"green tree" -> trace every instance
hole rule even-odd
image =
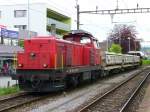
[[[24,40],[22,39],[20,39],[18,43],[19,46],[24,48]]]
[[[111,32],[110,32],[108,37],[116,44],[117,44],[121,45],[122,51],[122,53],[128,53],[129,49],[131,51],[139,51],[141,47],[140,43],[141,42],[137,41],[137,34],[138,34],[136,30],[136,27],[131,25],[119,24],[120,25],[115,25]]]
[[[110,49],[108,50],[111,52],[117,53],[121,53],[122,49],[120,45],[118,44],[112,44]]]

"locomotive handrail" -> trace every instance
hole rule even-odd
[[[14,53],[13,62],[14,60],[13,65],[14,69],[16,69],[17,65],[17,55],[18,54]]]
[[[62,53],[62,60],[61,58],[62,63],[61,61],[62,66],[62,70],[64,68],[64,64],[63,55]]]
[[[54,64],[55,69],[57,69],[57,54],[55,54],[54,57],[55,58],[54,61],[55,61]]]

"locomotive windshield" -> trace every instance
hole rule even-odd
[[[80,43],[85,44],[90,44],[91,43],[91,39],[88,37],[82,37],[80,41]]]

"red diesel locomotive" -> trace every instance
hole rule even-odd
[[[86,80],[94,80],[98,77],[102,75],[107,75],[108,71],[127,67],[138,66],[139,64],[139,57],[137,56],[125,55],[119,54],[121,55],[105,54],[105,59],[102,59],[101,49],[100,48],[97,39],[95,38],[89,33],[82,30],[75,30],[70,33],[64,36],[63,39],[58,39],[54,36],[42,37],[38,37],[30,39],[24,41],[24,52],[19,52],[17,56],[18,61],[17,72],[16,74],[12,76],[13,79],[18,80],[19,86],[22,89],[26,91],[33,92],[44,92],[55,91],[60,90],[66,88],[66,86],[75,86]],[[104,60],[106,61],[101,61]]]
[[[57,39],[57,38],[53,36],[43,37],[38,37],[27,40],[25,40],[24,45],[24,52],[19,52],[17,56],[18,61],[17,74],[13,76],[13,80],[14,79],[18,80],[20,88],[26,91],[53,91],[63,89],[68,85],[76,86],[81,81],[90,79],[95,77],[96,73],[94,73],[95,71],[100,70],[101,66],[101,56],[100,52],[101,52],[100,48],[98,47],[98,43],[97,39],[93,37],[90,33],[81,31],[82,30],[76,30],[78,31],[73,31],[67,35],[64,36],[63,39]]]

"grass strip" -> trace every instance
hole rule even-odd
[[[144,60],[143,58],[142,63],[142,65],[150,65],[150,60]]]
[[[5,95],[6,95],[19,92],[20,91],[18,86],[11,86],[13,87],[9,87],[5,88],[7,87],[3,88],[0,88],[0,96]]]

